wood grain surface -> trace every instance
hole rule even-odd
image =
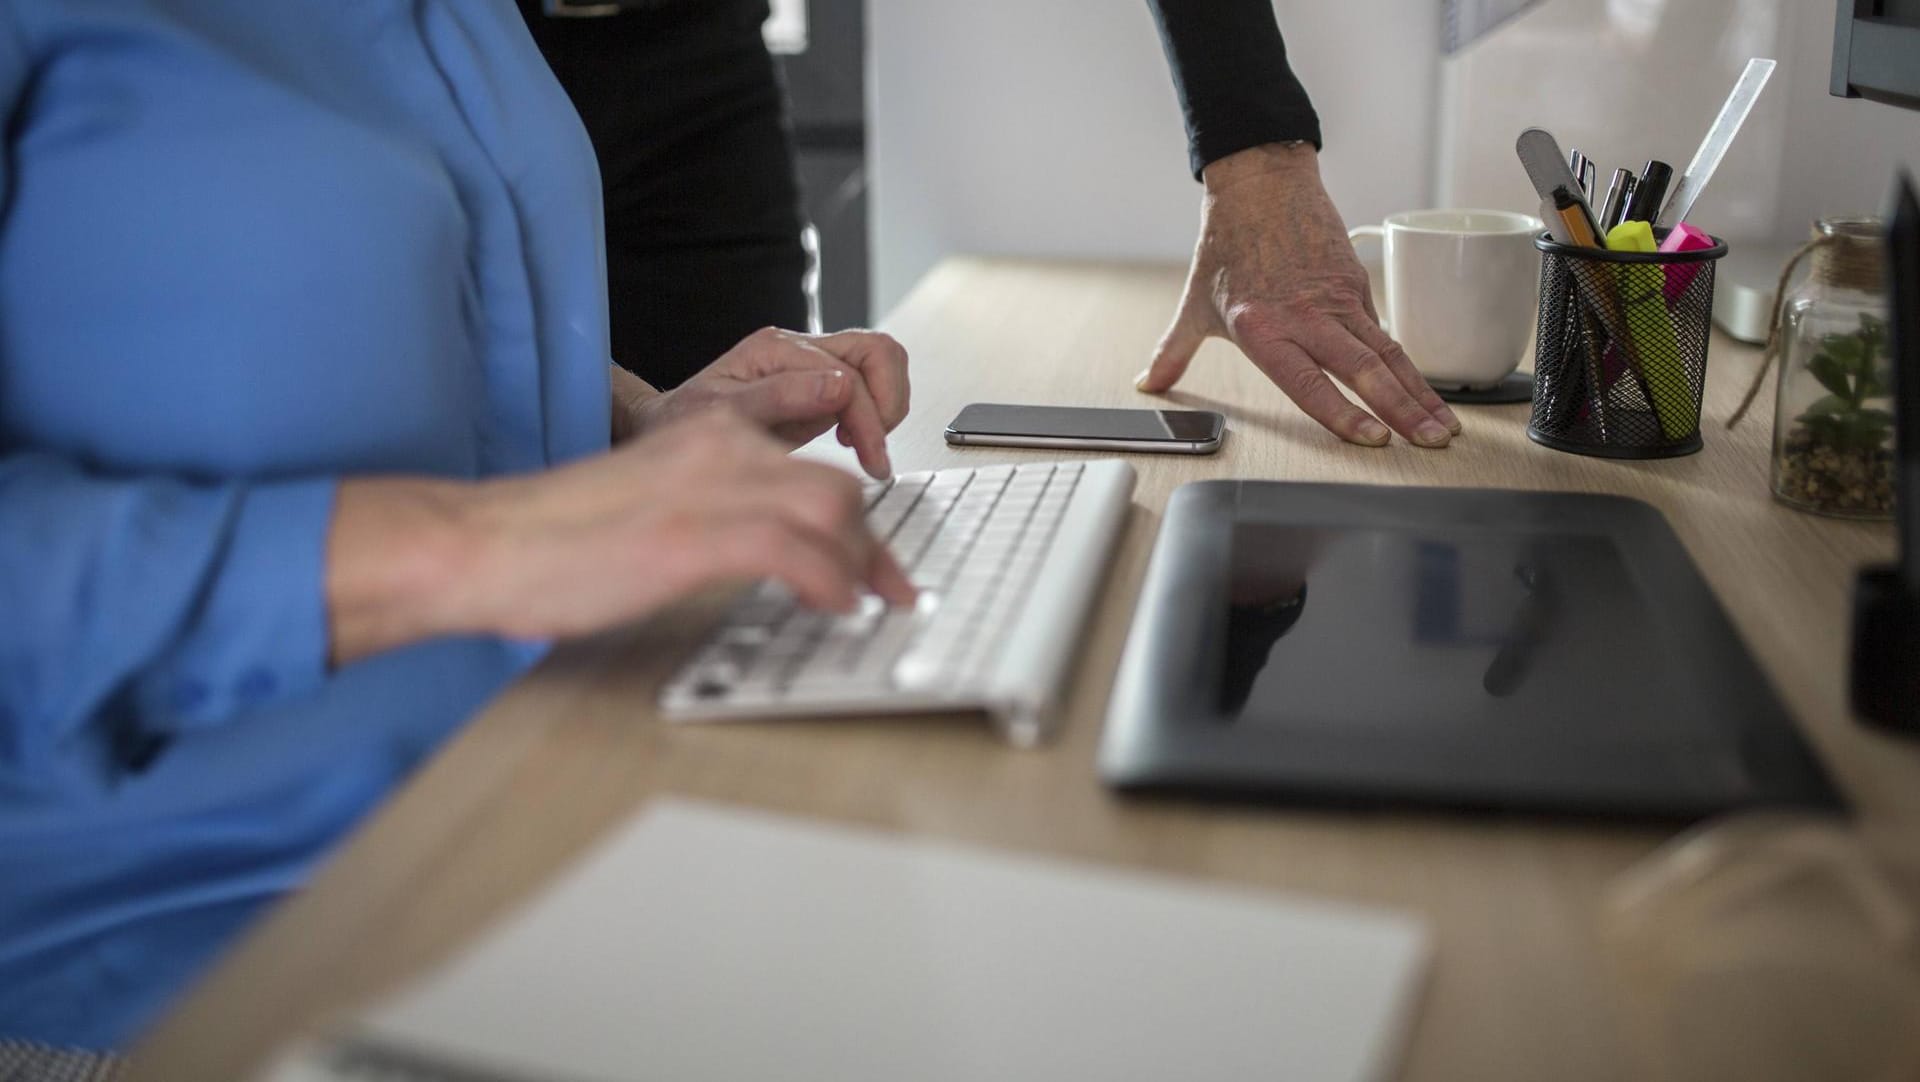
[[[1170,491],[1187,480],[1227,477],[1606,492],[1646,499],[1666,514],[1863,820],[1920,837],[1920,749],[1856,726],[1843,703],[1849,591],[1854,567],[1892,554],[1890,528],[1809,517],[1773,503],[1766,487],[1772,391],[1737,432],[1722,424],[1758,362],[1757,351],[1721,337],[1712,346],[1704,452],[1679,460],[1616,463],[1547,451],[1525,439],[1526,406],[1461,407],[1466,432],[1446,451],[1345,446],[1307,420],[1227,344],[1209,343],[1172,403],[1226,412],[1231,433],[1217,457],[1139,456],[1134,509],[1076,663],[1061,739],[1034,752],[1007,748],[977,716],[673,727],[656,720],[653,692],[713,612],[710,599],[628,631],[565,647],[494,702],[345,846],[309,887],[266,918],[138,1049],[133,1077],[191,1082],[241,1078],[280,1042],[338,1015],[457,947],[566,866],[586,845],[658,792],[684,795],[997,848],[1405,908],[1431,921],[1437,950],[1400,1076],[1409,1080],[1613,1080],[1634,1074],[1595,921],[1607,883],[1664,839],[1653,829],[1404,813],[1312,812],[1118,800],[1097,783],[1093,762],[1103,711],[1148,553]],[[937,268],[885,325],[911,350],[914,411],[891,442],[899,470],[1064,456],[1071,453],[947,448],[940,433],[958,408],[974,400],[1144,407],[1162,403],[1131,389],[1180,290],[1179,268],[956,259]]]

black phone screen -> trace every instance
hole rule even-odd
[[[963,409],[949,427],[955,432],[977,435],[1105,440],[1203,442],[1218,439],[1224,426],[1221,414],[1205,411],[1119,409],[987,404],[972,404]]]

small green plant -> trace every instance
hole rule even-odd
[[[1890,372],[1882,363],[1889,355],[1887,322],[1862,313],[1858,332],[1824,335],[1818,351],[1806,363],[1807,370],[1829,394],[1816,401],[1795,420],[1804,427],[1812,444],[1843,452],[1877,452],[1890,446],[1894,418],[1888,410],[1868,407],[1865,403],[1890,396]]]

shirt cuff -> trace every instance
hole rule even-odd
[[[1317,150],[1323,149],[1322,136],[1317,114],[1311,108],[1303,111],[1278,111],[1259,116],[1214,123],[1195,123],[1189,141],[1190,165],[1195,178],[1199,180],[1207,165],[1245,149],[1268,144],[1296,142],[1310,143]]]
[[[176,649],[143,679],[138,693],[144,730],[190,731],[222,724],[235,714],[314,694],[327,679],[330,637],[326,598],[326,544],[338,485],[332,478],[241,487],[221,556]]]

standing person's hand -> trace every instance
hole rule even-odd
[[[905,416],[909,407],[908,353],[891,336],[866,330],[814,335],[768,328],[751,335],[679,387],[656,395],[633,394],[624,425],[616,412],[616,431],[644,432],[661,423],[723,404],[793,446],[804,443],[837,424],[839,442],[855,449],[866,472],[882,480],[892,472],[885,437]],[[616,382],[616,410],[623,395]]]
[[[724,409],[662,428],[607,452],[554,470],[473,484],[408,478],[358,478],[341,484],[329,546],[328,595],[334,662],[343,663],[399,645],[447,635],[486,634],[533,639],[587,634],[637,619],[711,586],[770,577],[783,583],[807,606],[846,612],[866,589],[895,604],[911,604],[916,592],[892,556],[865,526],[863,494],[858,480],[831,466],[797,460],[754,424]]]
[[[1181,305],[1149,368],[1136,379],[1140,391],[1166,392],[1180,379],[1201,343],[1211,335],[1230,339],[1306,414],[1349,442],[1381,446],[1389,440],[1388,427],[1421,446],[1442,447],[1460,430],[1459,420],[1419,374],[1401,347],[1378,324],[1365,271],[1354,254],[1345,227],[1321,183],[1313,146],[1268,144],[1232,154],[1206,166],[1202,228]],[[1329,373],[1352,389],[1379,420],[1348,400],[1327,377]]]

